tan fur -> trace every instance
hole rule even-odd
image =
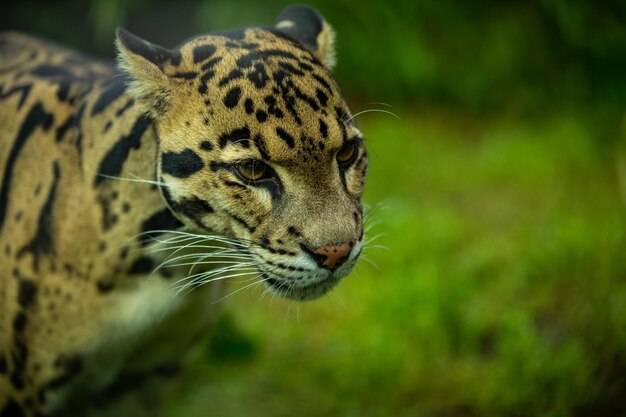
[[[237,256],[243,271],[251,275],[254,267],[272,291],[292,299],[312,299],[327,292],[352,269],[363,245],[361,197],[368,162],[362,139],[329,71],[332,60],[321,62],[310,52],[279,33],[252,27],[236,35],[204,35],[191,40],[162,60],[149,54],[156,48],[123,34],[118,40],[119,64],[127,79],[112,66],[18,33],[0,34],[0,240],[0,409],[1,413],[83,415],[90,410],[116,408],[98,405],[127,378],[141,376],[142,381],[162,380],[161,370],[184,363],[187,351],[209,326],[226,288],[218,281],[177,297],[171,287],[190,274],[188,267],[155,268],[170,255],[189,253],[188,261],[230,262]],[[263,161],[276,176],[262,183],[249,183],[237,173],[237,164],[252,160]],[[325,269],[311,252],[349,241],[351,250],[335,269]],[[173,239],[183,232],[194,233],[199,244],[179,253],[149,238]],[[340,148],[353,142],[356,150],[350,165],[340,166],[335,157]],[[330,28],[326,25],[318,37],[325,58],[332,56]],[[231,249],[220,250],[211,236],[230,241]],[[195,271],[211,271],[215,264],[199,265]],[[129,395],[142,399],[142,385]],[[260,67],[265,73],[264,82],[258,81]],[[144,405],[158,406],[149,396]],[[205,247],[216,246],[212,256]],[[155,184],[131,181],[145,179]]]

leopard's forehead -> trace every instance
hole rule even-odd
[[[192,116],[196,123],[200,121],[205,125],[213,146],[223,150],[233,143],[245,148],[255,148],[263,159],[279,162],[297,157],[304,162],[309,158],[318,159],[358,133],[350,118],[350,114],[332,74],[312,53],[280,32],[266,28],[248,28],[239,30],[200,36],[183,43],[178,49],[179,55],[164,72],[188,85],[189,89],[178,89],[178,111],[175,120],[181,120],[180,113]]]

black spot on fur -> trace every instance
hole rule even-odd
[[[117,83],[111,84],[108,88],[103,91],[94,104],[92,108],[91,115],[93,116],[98,114],[102,112],[125,92],[126,86],[124,82],[119,82]]]
[[[19,282],[18,297],[18,301],[19,305],[23,308],[27,308],[34,304],[36,300],[37,294],[37,286],[31,280],[23,279]]]
[[[125,111],[132,107],[134,104],[134,99],[131,98],[126,102],[124,106],[117,110],[115,114],[116,117],[121,117]]]
[[[13,329],[15,333],[22,333],[25,329],[28,320],[26,314],[21,311],[15,315],[13,322]]]
[[[35,271],[39,271],[39,266],[40,256],[50,254],[54,252],[54,246],[52,226],[52,212],[55,202],[57,194],[58,183],[60,179],[60,170],[58,161],[54,161],[53,170],[53,182],[47,197],[46,201],[39,214],[36,232],[31,241],[18,252],[18,257],[22,256],[27,252],[33,253],[33,264]]]
[[[72,75],[67,69],[60,66],[45,64],[43,64],[31,70],[31,74],[37,77],[46,78],[72,78]]]
[[[204,151],[211,151],[213,150],[213,146],[211,142],[207,140],[205,140],[201,142],[199,147]]]
[[[56,141],[59,142],[62,140],[69,129],[79,127],[82,120],[83,115],[85,107],[85,104],[83,104],[78,111],[74,113],[69,116],[65,123],[58,127],[56,133]]]
[[[261,110],[258,110],[256,113],[256,118],[259,123],[264,123],[266,120],[267,122],[268,114]]]
[[[230,109],[234,108],[238,104],[241,97],[241,88],[239,87],[234,87],[228,91],[224,97],[223,101],[225,106]]]
[[[321,106],[325,107],[326,106],[328,101],[328,97],[323,91],[318,88],[316,90],[316,96],[321,105]]]
[[[172,75],[173,78],[179,78],[188,80],[193,79],[196,77],[197,77],[198,73],[196,72],[178,72]]]
[[[254,106],[253,101],[249,98],[247,98],[244,103],[245,110],[247,114],[252,114],[254,111]]]
[[[220,148],[224,148],[229,142],[236,143],[245,147],[249,147],[250,132],[249,128],[245,125],[244,127],[237,129],[231,131],[220,136],[219,141]]]
[[[260,135],[256,135],[253,141],[254,141],[255,144],[261,155],[264,159],[268,161],[272,159],[271,158],[267,149],[264,138]]]
[[[189,217],[194,218],[199,215],[202,215],[214,212],[213,207],[206,201],[195,196],[192,198],[183,198],[177,205],[176,209],[185,215]]]
[[[312,73],[313,78],[317,80],[327,91],[331,96],[333,96],[332,89],[329,83],[323,78],[319,75],[315,73]]]
[[[288,233],[292,235],[297,237],[301,237],[302,236],[300,232],[293,226],[289,226],[288,229]]]
[[[252,66],[257,62],[272,57],[280,57],[290,59],[297,61],[298,59],[296,56],[289,52],[279,49],[268,49],[270,50],[254,51],[249,53],[238,58],[236,62],[237,67],[242,68],[248,68]]]
[[[326,139],[328,136],[328,127],[325,122],[321,119],[319,119],[319,128],[322,138]]]
[[[134,274],[140,274],[147,273],[152,271],[154,267],[154,262],[149,257],[143,256],[135,261],[130,268],[129,273]]]
[[[213,55],[216,51],[216,46],[208,44],[205,44],[194,47],[193,52],[193,60],[195,64],[197,64],[206,60]]]
[[[188,148],[180,153],[170,152],[163,153],[161,162],[162,172],[179,178],[185,178],[199,171],[204,167],[204,163],[201,157],[191,149]]]
[[[21,93],[21,96],[18,105],[17,109],[20,110],[30,92],[32,85],[19,85],[21,86],[16,86],[9,90],[5,92],[1,91],[4,89],[0,86],[0,100],[4,100],[17,93]]]
[[[221,169],[227,168],[229,165],[227,164],[222,162],[212,161],[209,165],[210,169],[215,172]]]
[[[238,69],[233,69],[233,70],[219,81],[219,87],[222,87],[234,80],[242,78],[244,74]]]
[[[169,209],[166,208],[154,214],[142,223],[141,231],[143,231],[141,245],[144,246],[152,242],[151,237],[154,237],[164,233],[163,230],[175,230],[180,228],[184,225],[173,215]],[[160,232],[153,232],[158,230]]]
[[[78,375],[83,370],[83,360],[78,356],[69,356],[71,357],[61,356],[55,360],[54,365],[55,368],[60,370],[60,373],[47,384],[47,387],[51,389],[56,389],[61,387],[66,384]]]
[[[277,135],[287,144],[289,148],[294,148],[295,144],[295,140],[294,139],[291,135],[281,128],[277,126],[276,131]]]
[[[138,149],[141,145],[141,138],[152,122],[150,118],[144,115],[136,120],[129,134],[121,137],[102,159],[97,173],[109,176],[117,176],[119,175],[126,160],[132,149]],[[94,182],[96,186],[109,179],[101,175],[96,175]]]
[[[255,227],[248,224],[245,220],[238,216],[234,214],[227,211],[228,214],[236,221],[244,226],[250,233],[255,233],[253,232],[257,229]]]
[[[256,88],[259,89],[265,87],[270,78],[267,73],[264,65],[260,63],[255,63],[253,71],[249,72],[247,77],[249,81],[253,83]]]
[[[37,103],[29,112],[23,122],[16,138],[9,153],[8,157],[5,162],[5,168],[1,187],[0,188],[0,232],[2,229],[6,215],[6,211],[13,173],[17,160],[27,140],[38,127],[48,130],[52,124],[54,119],[52,114],[46,113],[41,103]]]

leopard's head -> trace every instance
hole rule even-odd
[[[325,293],[353,269],[363,246],[363,219],[361,199],[368,163],[362,135],[356,126],[331,72],[334,62],[333,31],[316,10],[303,6],[291,6],[279,14],[275,27],[256,27],[198,36],[173,49],[156,46],[118,28],[117,37],[120,66],[130,77],[130,90],[153,117],[159,143],[157,174],[163,195],[173,212],[187,225],[208,234],[220,234],[243,242],[265,282],[276,293],[298,300],[315,298]]]

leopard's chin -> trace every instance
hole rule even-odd
[[[264,276],[264,282],[272,293],[287,299],[299,301],[313,300],[322,296],[332,289],[345,275],[337,276],[332,275],[324,280],[305,285],[296,284],[285,280],[285,279],[268,276]]]

